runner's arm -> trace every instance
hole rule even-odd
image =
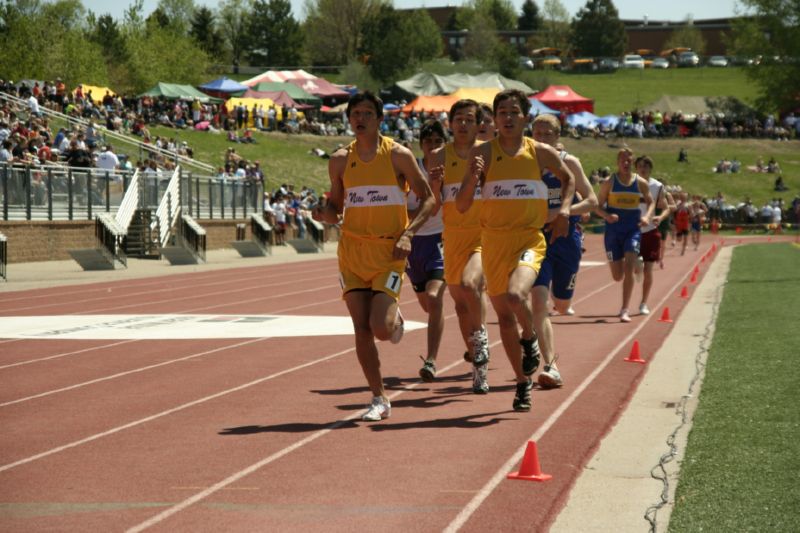
[[[591,212],[598,206],[598,199],[590,183],[583,170],[579,159],[575,156],[569,155],[565,160],[566,165],[572,172],[575,178],[575,189],[582,199],[577,203],[570,206],[570,215],[579,215]]]
[[[485,174],[488,170],[489,165],[487,163],[490,159],[491,151],[491,147],[489,143],[483,143],[483,144],[475,146],[470,150],[469,162],[458,193],[455,200],[457,210],[462,213],[467,212],[472,205],[476,188],[484,179]]]

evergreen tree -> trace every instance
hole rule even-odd
[[[611,0],[589,0],[583,8],[578,12],[571,25],[571,45],[576,52],[581,55],[600,57],[619,56],[623,55],[627,46],[627,38],[623,24],[619,17],[618,11]]]
[[[287,67],[299,65],[300,61],[303,39],[302,31],[300,25],[293,17],[291,11],[291,3],[287,0],[255,0],[248,27],[250,50],[248,57],[251,64]]]
[[[517,29],[524,31],[535,31],[539,29],[541,25],[541,20],[538,7],[534,0],[525,0],[522,6],[522,11],[517,22]]]
[[[190,24],[189,34],[198,46],[203,50],[212,58],[221,59],[224,54],[224,39],[216,24],[216,19],[214,13],[208,7],[202,6],[195,11]]]

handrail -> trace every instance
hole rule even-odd
[[[7,252],[7,239],[4,234],[0,233],[0,278],[7,281],[7,265],[8,261]]]
[[[127,257],[123,249],[122,242],[126,232],[118,224],[114,216],[109,213],[100,213],[95,220],[95,234],[100,247],[101,252],[113,262],[118,261],[125,266],[127,266]]]
[[[133,175],[128,185],[115,217],[116,221],[119,226],[126,234],[139,203],[139,169]]]
[[[171,229],[177,220],[181,210],[180,193],[180,177],[181,171],[180,166],[177,166],[170,180],[156,212],[156,219],[151,224],[151,229],[155,229],[156,225],[159,225],[159,240],[160,246],[165,247],[171,234]]]
[[[114,139],[134,146],[140,150],[144,150],[156,153],[170,159],[174,160],[181,165],[194,167],[206,172],[214,173],[216,169],[211,165],[157,147],[129,137],[108,129],[101,125],[97,125],[98,129],[102,130],[104,134]],[[58,118],[65,121],[69,124],[76,123],[87,128],[89,122],[81,118],[72,117],[48,108],[44,106],[40,106],[40,113],[54,118]],[[17,104],[27,108],[28,102],[5,92],[0,91],[0,98]]]
[[[183,241],[184,247],[191,251],[195,256],[204,262],[206,261],[206,232],[190,215],[182,215],[179,234],[179,238]]]

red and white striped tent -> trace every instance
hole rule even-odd
[[[321,98],[345,98],[349,97],[349,93],[341,89],[323,78],[319,78],[301,69],[290,71],[278,71],[270,70],[256,76],[240,83],[251,88],[261,82],[286,82],[300,87],[307,92]]]

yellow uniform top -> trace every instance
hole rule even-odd
[[[534,140],[524,136],[522,149],[512,158],[501,149],[498,138],[491,141],[491,161],[482,192],[481,225],[483,229],[497,231],[541,229],[546,221],[548,210],[548,190],[546,184],[542,181],[540,168],[536,157]]]
[[[343,177],[344,195],[344,216],[342,226],[343,233],[363,238],[373,238],[396,239],[405,229],[409,223],[406,205],[407,182],[403,190],[398,184],[395,171],[391,159],[391,152],[394,142],[391,138],[380,136],[376,156],[369,162],[362,161],[357,154],[355,140],[349,145],[346,165]]]
[[[460,158],[457,154],[452,144],[447,144],[445,148],[444,176],[442,188],[443,214],[444,226],[449,229],[480,229],[480,218],[481,190],[480,185],[476,186],[472,205],[466,213],[460,213],[456,207],[455,200],[467,168],[468,160]]]

